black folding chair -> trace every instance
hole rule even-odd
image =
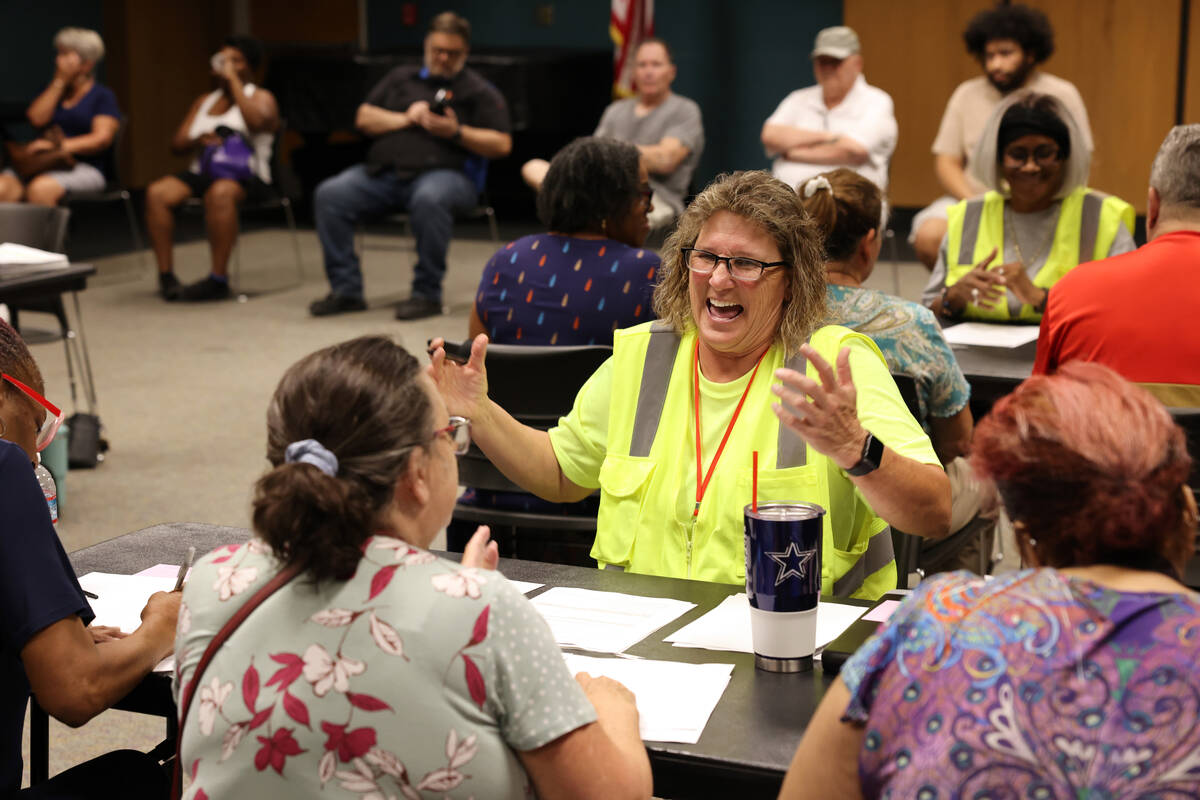
[[[128,121],[127,117],[122,116],[110,150],[111,154],[112,177],[104,189],[92,192],[69,192],[64,198],[61,204],[69,208],[116,203],[123,203],[129,225],[133,250],[144,260],[143,242],[130,192],[121,179],[120,161],[121,145]]]
[[[553,347],[492,344],[486,350],[490,398],[523,423],[541,429],[548,429],[570,411],[579,388],[611,354],[611,347],[598,345]],[[494,537],[505,553],[532,560],[551,560],[565,563],[590,564],[587,554],[595,537],[596,517],[594,513],[581,514],[505,510],[486,505],[459,504],[455,508],[453,522],[491,525]],[[482,491],[527,494],[503,475],[473,444],[470,451],[459,460],[459,477],[461,485]]]

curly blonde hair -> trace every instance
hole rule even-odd
[[[765,172],[756,170],[720,175],[695,198],[680,218],[677,228],[666,240],[653,298],[653,308],[659,318],[681,334],[695,326],[689,295],[689,273],[681,249],[694,246],[703,227],[712,215],[720,211],[728,211],[761,227],[775,242],[783,260],[790,265],[788,286],[784,299],[780,325],[774,340],[789,356],[797,351],[825,317],[825,285],[821,231],[804,209],[800,199],[790,186]]]

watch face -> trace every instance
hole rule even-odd
[[[882,459],[884,444],[869,432],[864,444],[863,453],[858,463],[848,469],[847,473],[853,476],[861,476],[869,473],[878,468]]]

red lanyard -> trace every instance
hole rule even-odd
[[[696,462],[696,499],[692,517],[697,517],[703,496],[744,404],[760,365],[766,353],[766,349],[756,363],[748,383],[738,403],[706,475],[702,475],[702,437],[700,413],[699,346],[697,339],[694,355],[693,371],[695,420]]]

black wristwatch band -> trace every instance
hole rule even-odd
[[[868,431],[860,460],[845,471],[852,476],[862,476],[870,473],[879,467],[883,456],[884,444]]]

